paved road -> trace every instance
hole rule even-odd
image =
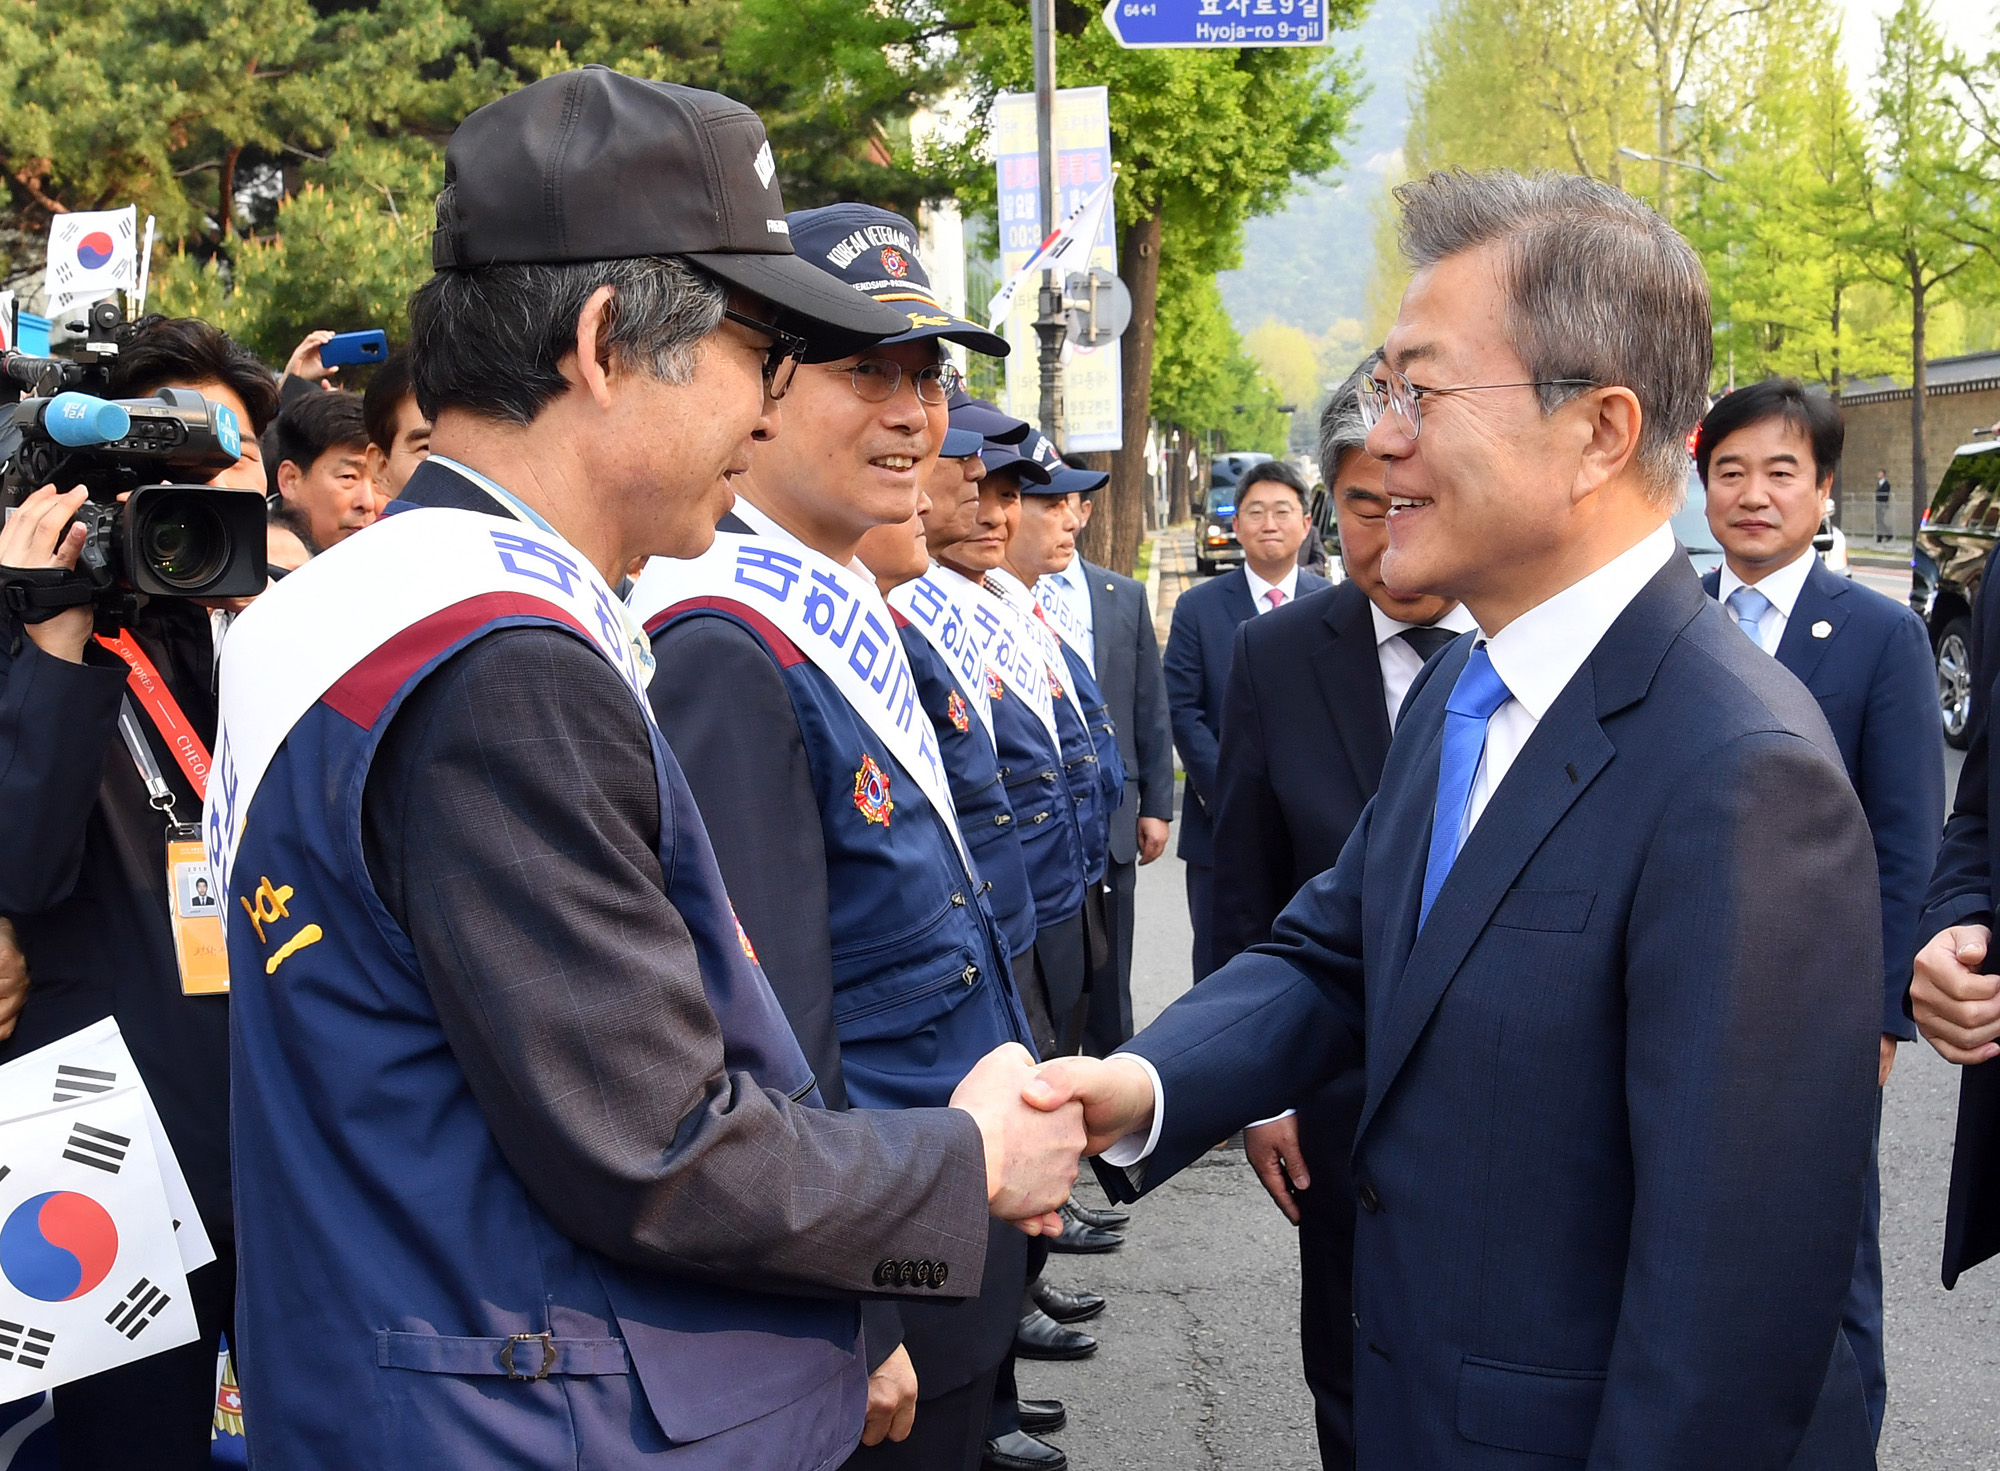
[[[1103,1345],[1094,1360],[1068,1365],[1023,1364],[1024,1393],[1062,1397],[1072,1408],[1072,1427],[1056,1437],[1080,1471],[1204,1468],[1310,1471],[1318,1465],[1309,1401],[1298,1375],[1294,1236],[1235,1151],[1212,1155],[1138,1205],[1125,1250],[1109,1256],[1056,1258],[1050,1276],[1060,1284],[1105,1290],[1113,1306],[1094,1327]],[[1892,1398],[1879,1461],[1886,1471],[2000,1469],[2000,1261],[1972,1273],[1949,1295],[1938,1284],[1938,1259],[1955,1107],[1956,1073],[1922,1044],[1905,1048],[1886,1094],[1883,1133],[1884,1247]],[[1140,872],[1134,1003],[1142,1025],[1188,986],[1188,939],[1182,870],[1170,855]],[[1162,576],[1162,603],[1180,579]],[[1948,775],[1955,782],[1959,757],[1951,753]]]

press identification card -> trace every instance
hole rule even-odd
[[[167,846],[168,883],[172,909],[172,925],[184,996],[226,994],[230,988],[227,954],[220,915],[222,900],[213,881],[203,843],[198,839],[169,839]]]

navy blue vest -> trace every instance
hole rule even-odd
[[[237,1338],[253,1463],[345,1471],[360,1467],[824,1467],[840,1461],[857,1440],[866,1394],[855,1304],[740,1291],[620,1265],[558,1231],[504,1160],[447,1042],[410,942],[377,898],[363,860],[361,799],[372,755],[401,701],[443,659],[489,631],[540,623],[584,636],[554,609],[537,617],[507,594],[470,601],[419,623],[360,663],[297,723],[256,790],[232,876],[246,894],[263,878],[292,888],[292,923],[318,923],[324,937],[264,970],[291,927],[231,924],[233,1121],[240,1263]],[[764,978],[742,948],[709,842],[676,762],[653,731],[667,895],[689,927],[730,1070],[815,1103],[809,1070]]]
[[[991,709],[999,769],[1016,822],[1016,830],[1035,902],[1038,928],[1046,929],[1070,919],[1082,909],[1085,885],[1084,855],[1076,808],[1061,755],[1044,724],[1024,700],[997,680],[992,687]]]
[[[725,617],[756,638],[777,665],[794,710],[817,798],[827,869],[834,1019],[849,1104],[856,1109],[946,1107],[957,1084],[984,1055],[1007,1040],[1034,1047],[1012,985],[1010,951],[986,897],[966,875],[945,822],[828,677],[774,624],[754,610],[713,597],[671,606],[647,622],[655,639],[685,617]]]
[[[995,746],[981,728],[979,710],[966,695],[940,655],[910,621],[897,613],[896,620],[922,704],[933,725],[963,835],[1011,954],[1017,957],[1030,947],[1038,927],[1035,906],[1013,814],[1000,774]]]
[[[1068,700],[1057,700],[1059,726],[1064,736],[1065,766],[1076,805],[1087,883],[1102,882],[1108,865],[1109,821],[1122,802],[1125,774],[1106,700],[1084,661],[1065,644],[1062,649],[1073,704]],[[1088,744],[1087,753],[1072,745],[1079,728]],[[1067,709],[1072,721],[1062,722]]]

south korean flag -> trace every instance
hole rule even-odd
[[[0,1068],[0,1401],[12,1400],[194,1341],[199,1335],[187,1292],[184,1253],[157,1152],[149,1101],[113,1024],[103,1024]],[[198,1255],[214,1255],[189,1206]],[[80,1094],[72,1091],[80,1077],[104,1089]]]
[[[68,213],[55,216],[50,223],[45,269],[50,317],[55,317],[72,306],[99,300],[117,290],[134,291],[137,287],[139,238],[135,205],[118,210]]]

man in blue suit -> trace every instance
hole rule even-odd
[[[1219,789],[1218,758],[1224,700],[1236,630],[1244,622],[1330,585],[1326,579],[1298,568],[1297,557],[1307,529],[1305,484],[1297,471],[1284,461],[1269,461],[1250,468],[1239,488],[1235,527],[1245,551],[1245,565],[1186,592],[1176,602],[1163,662],[1173,739],[1187,776],[1178,853],[1184,861],[1193,941],[1193,979],[1198,982],[1214,968],[1211,915],[1214,862],[1210,803]]]
[[[1944,807],[1942,738],[1928,635],[1913,611],[1828,570],[1812,545],[1845,441],[1839,410],[1824,395],[1808,394],[1797,381],[1772,379],[1730,393],[1711,409],[1698,432],[1694,458],[1707,490],[1707,517],[1726,561],[1702,581],[1749,637],[1806,685],[1829,723],[1870,825],[1878,868],[1884,965],[1878,1081],[1886,1085],[1899,1041],[1914,1039],[1915,1025],[1905,1013],[1918,914],[1936,857]],[[1842,1326],[1862,1372],[1872,1426],[1878,1439],[1886,1406],[1878,1172],[1870,1161],[1862,1230]]]
[[[1415,272],[1363,400],[1391,502],[1388,586],[1462,599],[1480,626],[1430,662],[1405,704],[1376,795],[1334,869],[1310,882],[1258,944],[1181,999],[1118,1056],[1045,1062],[1026,1091],[1031,1103],[1081,1098],[1102,1178],[1121,1197],[1151,1188],[1225,1137],[1367,1059],[1355,1148],[1355,1429],[1361,1471],[1578,1465],[1632,1471],[1859,1471],[1874,1464],[1864,1391],[1839,1319],[1854,1261],[1874,1116],[1882,972],[1873,842],[1833,737],[1812,698],[1708,601],[1667,523],[1686,477],[1686,438],[1703,411],[1711,354],[1707,286],[1698,259],[1673,229],[1632,198],[1595,180],[1442,173],[1400,188],[1403,248]]]

